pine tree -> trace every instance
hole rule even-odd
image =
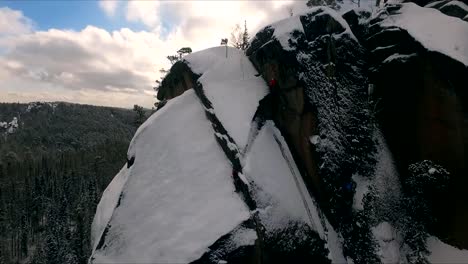
[[[429,236],[430,231],[437,220],[434,215],[434,207],[433,209],[434,200],[441,196],[445,195],[450,173],[441,166],[429,160],[425,160],[420,162],[409,165],[407,178],[403,181],[404,195],[401,204],[401,208],[405,215],[399,219],[400,230],[402,230],[403,240],[409,249],[407,258],[409,263],[429,263],[426,257],[430,253],[427,248],[426,241]]]
[[[250,45],[249,41],[250,39],[248,32],[246,21],[244,21],[244,31],[242,37],[242,44],[241,49],[244,51],[248,49]]]
[[[230,42],[232,46],[236,48],[244,51],[248,49],[249,45],[249,36],[246,21],[244,21],[244,30],[242,30],[239,24],[236,24],[232,32],[231,33]]]
[[[19,254],[23,257],[27,257],[28,255],[28,233],[29,229],[26,222],[26,217],[24,214],[21,218],[21,232],[20,236],[21,254]]]
[[[136,127],[138,127],[144,122],[146,117],[145,118],[145,113],[143,107],[138,105],[134,105],[133,112],[134,110],[136,114],[134,123]]]
[[[184,47],[180,49],[177,52],[179,56],[179,60],[181,60],[183,56],[187,55],[188,54],[192,53],[192,49],[189,47]]]

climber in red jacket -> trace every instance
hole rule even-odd
[[[269,84],[268,82],[270,88],[272,91],[276,91],[278,87],[277,88],[278,83],[277,85],[277,80],[274,78],[272,78],[269,82]]]
[[[270,92],[273,98],[272,99],[272,107],[279,107],[283,110],[286,109],[287,103],[287,101],[278,84],[278,81],[274,78],[272,78],[268,83],[269,89],[270,87]]]

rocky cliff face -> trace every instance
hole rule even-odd
[[[364,11],[352,10],[342,16],[327,8],[319,7],[268,26],[257,33],[245,55],[229,47],[227,59],[223,46],[192,54],[174,65],[159,89],[158,99],[169,101],[137,131],[127,155],[131,163],[119,173],[103,195],[93,226],[94,249],[90,262],[115,261],[119,262],[268,263],[275,261],[300,263],[317,262],[383,263],[408,262],[412,263],[468,260],[468,252],[455,249],[440,240],[468,249],[466,203],[462,188],[467,185],[466,174],[467,116],[465,112],[468,56],[468,23],[435,10],[448,3],[432,3],[434,8],[423,8],[411,3],[387,6],[372,15]],[[276,90],[269,92],[266,83],[272,79],[278,80]]]
[[[437,214],[441,221],[438,226],[439,234],[447,235],[463,248],[468,246],[468,235],[465,224],[468,220],[467,198],[463,186],[466,186],[468,173],[465,167],[468,161],[465,153],[467,148],[467,113],[466,109],[468,77],[467,60],[467,25],[456,18],[441,15],[437,11],[421,8],[413,4],[407,4],[402,6],[389,6],[380,14],[371,20],[367,43],[370,54],[370,79],[374,86],[373,98],[375,105],[377,118],[397,164],[402,178],[407,177],[407,169],[410,164],[423,160],[431,160],[443,166],[451,173],[449,186],[446,195],[437,199]],[[456,34],[451,35],[450,43],[431,43],[431,39],[425,39],[424,31],[428,31],[432,38],[442,37],[440,30],[450,30],[434,28],[431,23],[414,28],[407,20],[409,16],[404,12],[413,12],[420,15],[423,21],[425,15],[434,19],[433,23],[450,25]],[[414,34],[415,29],[420,32]]]

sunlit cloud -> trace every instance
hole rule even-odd
[[[143,31],[134,31],[128,28],[123,28],[110,32],[102,28],[91,25],[79,31],[59,29],[52,29],[45,31],[34,31],[33,22],[20,12],[6,8],[0,8],[0,96],[3,101],[31,101],[37,95],[36,100],[63,100],[75,102],[129,107],[136,103],[151,107],[155,101],[153,88],[154,81],[160,77],[159,69],[171,67],[165,56],[173,54],[181,47],[190,46],[195,51],[219,45],[220,39],[228,37],[235,24],[247,23],[251,36],[262,27],[273,21],[287,17],[291,7],[296,13],[305,10],[305,1],[181,1],[177,2],[165,1],[101,1],[99,6],[108,17],[121,17],[129,22],[143,24],[147,29]]]

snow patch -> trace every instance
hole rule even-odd
[[[295,15],[295,16],[279,21],[273,24],[271,24],[271,26],[274,30],[273,36],[279,41],[284,50],[292,50],[292,49],[289,44],[289,40],[293,36],[291,36],[294,31],[298,31],[304,34],[304,30],[299,15]]]
[[[382,222],[376,226],[371,228],[373,234],[378,243],[379,247],[378,253],[383,263],[400,263],[400,245],[396,230],[393,227],[390,223],[386,222]]]
[[[375,179],[372,184],[379,198],[387,204],[390,201],[396,201],[400,199],[401,191],[401,186],[398,173],[394,161],[393,157],[383,136],[380,132],[376,132],[375,137],[377,141],[377,162],[375,174]]]
[[[341,239],[337,233],[328,221],[329,220],[325,220],[326,224],[327,236],[326,242],[327,240],[327,247],[329,250],[329,254],[328,258],[330,259],[332,263],[347,263],[347,262],[343,254]]]
[[[428,256],[428,260],[432,263],[468,263],[468,250],[462,250],[447,244],[441,241],[435,237],[429,237],[427,241],[428,250],[432,253]]]
[[[360,175],[354,174],[352,178],[356,184],[355,195],[354,194],[353,204],[353,208],[357,210],[362,210],[364,209],[363,200],[364,197],[367,192],[368,194],[370,182],[366,179]]]
[[[309,140],[312,145],[316,145],[318,144],[320,139],[319,135],[314,135],[310,137],[309,136]]]
[[[414,53],[412,54],[407,55],[403,54],[393,54],[385,59],[383,62],[384,63],[388,63],[396,61],[404,63],[411,59],[412,58],[417,57],[417,54]]]
[[[371,52],[374,52],[384,50],[390,49],[395,47],[397,45],[390,45],[386,46],[378,47],[372,50]]]
[[[249,183],[247,179],[244,174],[240,173],[238,173],[239,178],[240,178],[245,185],[249,186]]]
[[[227,143],[228,148],[232,151],[238,152],[238,149],[236,144],[232,143],[227,135],[224,135],[220,133],[216,132],[215,135],[217,137],[226,141]]]
[[[267,228],[272,230],[286,226],[290,221],[299,221],[310,225],[313,230],[316,230],[322,239],[326,239],[326,235],[315,202],[308,192],[297,168],[293,160],[286,143],[279,132],[269,120],[263,127],[256,138],[245,158],[244,172],[250,177],[257,188],[255,191],[255,199],[259,208],[269,208],[269,210],[259,211],[260,218]]]
[[[15,131],[18,127],[18,119],[17,117],[13,117],[13,120],[10,122],[8,124],[7,132],[10,134],[14,133]]]
[[[432,8],[440,4],[441,3],[446,2],[446,0],[443,0],[439,1],[435,1],[424,6],[427,8]]]
[[[235,245],[237,248],[242,246],[253,245],[254,245],[257,238],[257,234],[255,230],[252,229],[242,228],[236,232],[235,233],[233,237],[232,241]]]

